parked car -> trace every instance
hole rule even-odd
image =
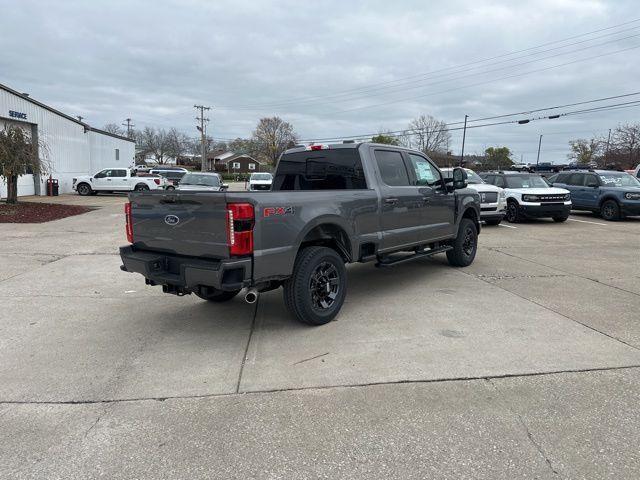
[[[270,190],[271,188],[273,178],[270,173],[254,173],[250,175],[248,182],[248,191],[263,191]]]
[[[570,191],[574,210],[585,210],[600,214],[603,219],[611,221],[618,220],[626,215],[640,215],[640,181],[629,174],[624,172],[601,170],[587,170],[589,171],[562,172],[548,179],[553,185]]]
[[[327,323],[338,314],[346,295],[346,263],[376,261],[378,266],[384,267],[445,252],[450,265],[461,267],[469,266],[475,258],[480,227],[480,205],[478,192],[466,187],[465,170],[455,169],[452,179],[446,180],[433,162],[423,153],[395,146],[366,143],[331,144],[289,149],[280,157],[270,192],[196,192],[182,190],[192,174],[185,175],[179,189],[171,193],[130,194],[130,203],[125,206],[128,244],[120,249],[124,271],[142,273],[149,285],[163,285],[163,292],[181,295],[192,293],[213,303],[230,300],[246,286],[245,301],[254,303],[259,293],[284,286],[284,301],[290,312],[300,321],[315,325]]]
[[[487,183],[474,171],[470,169],[466,169],[468,187],[475,190],[479,193],[481,205],[481,220],[485,221],[488,225],[496,225],[500,224],[506,213],[506,195],[503,189]],[[448,178],[452,176],[453,172],[453,168],[443,168],[442,171],[444,176]]]
[[[556,222],[563,222],[568,219],[572,205],[570,192],[565,189],[552,187],[539,175],[531,173],[507,172],[488,172],[480,174],[482,179],[489,183],[505,189],[507,203],[506,216],[507,221],[515,223],[527,218],[551,218]]]
[[[635,169],[633,173],[633,176],[636,178],[640,178],[640,163]]]
[[[226,190],[226,185],[223,184],[220,175],[216,173],[206,172],[189,172],[183,176],[177,188],[178,191],[222,191]]]
[[[189,172],[187,169],[180,167],[164,167],[162,168],[157,168],[151,169],[149,173],[156,175],[159,175],[167,179],[166,190],[173,190],[179,185],[180,181],[185,174]]]
[[[92,176],[79,176],[72,179],[72,187],[79,195],[94,195],[100,192],[118,192],[141,191],[163,189],[166,184],[166,180],[162,177],[154,175],[142,175],[138,176],[136,169],[122,168],[108,168],[101,171]]]

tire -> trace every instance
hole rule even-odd
[[[94,193],[93,192],[93,191],[88,183],[80,183],[76,188],[78,194],[82,196],[88,196]]]
[[[295,262],[292,276],[284,282],[284,302],[290,312],[295,316],[298,321],[311,325],[323,325],[334,319],[340,311],[345,299],[347,283],[345,262],[335,250],[325,247],[313,246],[304,248],[299,252]]]
[[[607,200],[601,205],[600,214],[602,218],[608,221],[616,221],[620,219],[620,208],[618,204],[615,200]]]
[[[137,184],[134,189],[134,190],[139,192],[143,191],[147,191],[149,190],[149,186],[145,184]]]
[[[486,225],[490,225],[495,226],[499,225],[501,223],[502,219],[488,219],[490,220],[485,220]]]
[[[507,205],[506,215],[505,218],[508,222],[513,223],[517,223],[521,221],[522,217],[519,211],[519,206],[517,202],[513,201],[509,201]]]
[[[562,216],[556,216],[552,217],[552,218],[554,222],[561,223],[566,222],[569,217],[569,215],[564,215]]]
[[[174,191],[175,189],[175,187],[173,186],[167,186],[166,189],[168,191]]]
[[[453,249],[446,252],[448,261],[451,266],[460,267],[465,267],[470,265],[474,260],[477,250],[477,246],[478,232],[475,224],[470,218],[463,218],[460,223],[457,236],[453,242]]]
[[[204,300],[217,303],[225,302],[230,300],[234,298],[241,290],[227,291],[219,290],[211,288],[208,288],[206,294],[195,291],[195,295]]]

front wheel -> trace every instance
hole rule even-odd
[[[477,244],[478,232],[475,224],[470,218],[463,218],[458,229],[458,234],[453,243],[453,249],[447,251],[446,253],[449,264],[458,267],[465,267],[470,265],[474,260],[477,250]]]
[[[491,219],[485,220],[485,223],[488,225],[495,226],[500,224],[502,220],[503,219],[499,218],[497,219]]]
[[[602,205],[601,210],[601,214],[602,218],[608,221],[616,221],[620,219],[620,210],[619,206],[616,201],[612,200],[606,200]]]
[[[508,222],[513,223],[518,223],[521,219],[521,217],[518,204],[514,201],[510,201],[507,206],[506,215],[505,217]]]
[[[569,215],[564,215],[560,216],[556,216],[552,217],[554,222],[561,223],[567,221],[569,217]]]
[[[204,300],[217,303],[224,302],[228,301],[234,298],[241,290],[225,291],[219,290],[212,288],[202,288],[198,291],[194,292],[197,296]]]
[[[79,195],[83,196],[87,196],[92,194],[92,190],[90,186],[89,185],[85,183],[81,183],[81,184],[77,186],[77,191]]]
[[[284,301],[289,311],[295,316],[298,321],[312,325],[322,325],[328,323],[336,317],[343,305],[346,294],[346,270],[343,258],[334,250],[326,247],[314,246],[305,248],[298,253],[292,276],[284,282]]]

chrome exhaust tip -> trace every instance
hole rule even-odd
[[[255,289],[251,287],[246,293],[244,298],[247,303],[251,304],[255,303],[258,299],[259,292]]]

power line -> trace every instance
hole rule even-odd
[[[467,125],[466,130],[471,129],[497,125],[516,124],[525,124],[536,121],[550,119],[556,119],[561,117],[612,110],[623,108],[640,107],[640,100],[632,101],[580,110],[567,112],[551,115],[547,115],[531,118],[488,123],[473,125]],[[346,137],[336,136],[338,137],[329,137],[318,139],[312,139],[300,140],[304,142],[327,141],[332,140],[363,138],[370,138],[378,134],[363,134]],[[384,134],[396,137],[402,135],[408,135],[408,136],[420,134],[420,132],[415,133],[408,130],[401,130],[393,132],[387,132]],[[446,123],[444,128],[429,131],[432,133],[437,133],[445,131],[454,131],[463,130],[465,127],[446,128]]]
[[[616,54],[640,48],[640,44],[631,47],[575,60],[546,67],[531,70],[515,74],[505,76],[485,81],[470,84],[417,96],[401,98],[388,102],[358,107],[332,112],[330,113],[334,115],[343,113],[393,104],[404,101],[415,100],[435,95],[464,89],[472,87],[490,84],[500,80],[504,80],[549,70],[586,61],[594,60],[594,59]]]
[[[496,59],[508,57],[520,53],[529,52],[547,46],[566,42],[570,40],[587,36],[597,33],[640,22],[640,18],[627,22],[573,36],[527,48],[458,65],[443,68],[424,73],[401,78],[389,81],[371,84],[368,86],[347,90],[328,95],[320,95],[282,101],[283,102],[270,102],[250,105],[230,106],[218,107],[228,109],[240,109],[256,107],[264,107],[284,105],[306,102],[313,100],[341,96],[356,92],[366,91],[376,87],[394,84],[417,78],[427,77],[437,73],[453,70],[480,64]],[[558,49],[591,41],[608,36],[615,35],[637,28],[637,26],[631,28],[625,29],[578,42],[576,42],[544,51],[532,53],[531,55],[536,55]],[[527,56],[523,56],[495,63],[503,63],[526,57]]]

